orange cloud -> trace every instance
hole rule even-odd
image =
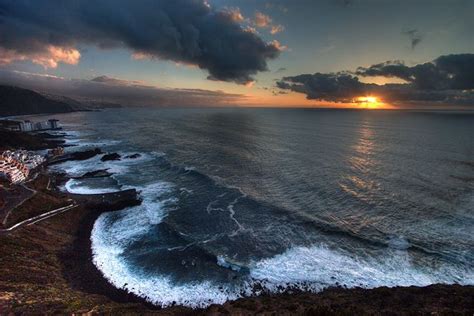
[[[288,49],[288,47],[284,45],[282,45],[278,40],[274,40],[270,42],[272,43],[271,44],[275,47],[280,51],[284,51]]]
[[[244,28],[244,31],[249,32],[254,34],[258,34],[258,30],[257,32],[256,28],[249,26],[248,26]]]
[[[236,22],[240,22],[244,21],[244,18],[239,8],[225,8],[224,11],[231,19],[232,21]]]
[[[284,26],[280,25],[275,25],[271,26],[271,28],[270,33],[273,35],[283,31],[284,30]]]
[[[272,20],[269,16],[257,11],[255,14],[254,23],[257,27],[265,28],[270,26],[272,22]]]
[[[253,87],[255,83],[255,81],[250,81],[244,85],[248,88],[249,88]]]
[[[133,52],[131,56],[133,60],[149,60],[153,59],[153,57],[152,55],[140,52]]]
[[[273,35],[283,31],[285,26],[277,24],[273,24],[273,21],[271,17],[262,13],[256,10],[255,15],[255,16],[252,22],[256,27],[269,29],[271,34]]]
[[[20,61],[29,60],[34,63],[42,66],[46,68],[56,68],[60,62],[62,63],[74,65],[78,64],[81,56],[80,52],[77,49],[71,48],[48,45],[42,52],[22,53],[18,52],[12,49],[7,49],[0,47],[0,65],[4,65],[9,64],[16,61]]]

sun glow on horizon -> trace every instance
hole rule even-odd
[[[356,100],[357,103],[363,105],[365,108],[370,109],[374,109],[381,108],[382,103],[381,103],[377,97],[373,96],[365,96],[363,97],[358,97]]]

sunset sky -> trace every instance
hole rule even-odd
[[[347,0],[294,0],[290,1],[234,0],[125,1],[121,0],[83,1],[50,1],[0,0],[0,83],[13,85],[85,99],[101,99],[126,105],[201,105],[353,107],[381,108],[454,107],[468,108],[474,104],[474,0],[431,1]]]

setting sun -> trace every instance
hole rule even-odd
[[[378,108],[380,103],[377,97],[371,96],[364,96],[366,97],[361,97],[357,98],[357,103],[364,105],[367,108],[371,109]]]

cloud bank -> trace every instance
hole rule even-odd
[[[267,61],[276,58],[281,50],[274,42],[268,43],[263,40],[255,33],[246,31],[240,24],[241,16],[235,11],[224,10],[220,11],[213,8],[204,0],[181,0],[165,1],[143,0],[139,1],[127,0],[67,1],[44,0],[40,1],[16,0],[0,0],[0,64],[5,64],[20,60],[29,60],[46,67],[56,67],[58,63],[77,64],[80,57],[78,46],[83,45],[94,45],[102,49],[123,48],[129,49],[137,56],[144,56],[195,65],[208,71],[210,80],[232,81],[241,84],[248,84],[256,73],[267,70]]]
[[[373,65],[369,67],[360,67],[354,72],[320,73],[283,77],[276,84],[278,88],[306,94],[308,99],[334,102],[353,102],[358,97],[368,95],[374,95],[386,102],[395,104],[406,103],[419,103],[432,102],[452,104],[474,105],[474,54],[454,54],[439,57],[433,61],[413,66],[407,66],[401,61],[389,61]],[[365,83],[359,80],[359,77],[378,77],[401,79],[407,83],[392,83],[381,85],[370,83]]]
[[[80,101],[88,101],[117,103],[126,106],[219,106],[236,105],[244,102],[247,98],[245,95],[198,89],[181,89],[161,88],[147,85],[139,81],[134,81],[106,76],[99,76],[90,80],[80,79],[70,79],[56,76],[14,71],[0,70],[0,84],[19,86],[25,88],[56,95],[71,97]]]

